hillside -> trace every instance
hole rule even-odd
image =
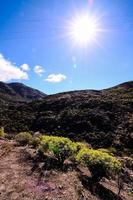
[[[41,99],[47,95],[35,89],[29,87],[21,83],[8,83],[0,82],[0,99],[7,102],[9,101],[14,102],[29,102],[35,100]]]
[[[6,131],[10,133],[17,133],[17,132],[30,130],[31,131],[39,131],[43,133],[68,137],[74,140],[85,141],[89,143],[95,147],[109,147],[113,146],[121,150],[126,149],[132,149],[133,137],[132,133],[133,131],[133,81],[123,83],[112,88],[107,89],[98,91],[92,90],[75,91],[46,96],[44,99],[35,101],[21,105],[11,104],[6,105],[1,107],[0,114],[1,115],[0,122],[0,126],[4,126]]]

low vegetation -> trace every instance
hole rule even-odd
[[[43,152],[49,152],[53,154],[54,154],[54,156],[58,159],[60,166],[61,167],[62,167],[65,160],[71,156],[72,156],[75,150],[75,146],[74,146],[72,141],[70,139],[62,137],[47,136],[43,136],[42,139],[41,146],[41,150],[42,148]]]
[[[88,148],[86,144],[81,143],[77,142],[72,142],[70,139],[62,137],[47,136],[43,136],[42,139],[42,143],[41,141],[40,147],[44,153],[47,152],[52,153],[58,160],[61,167],[63,166],[63,164],[66,159],[70,159],[79,164],[81,164],[88,167],[88,168],[92,174],[94,181],[100,181],[103,177],[107,177],[110,175],[119,173],[121,169],[121,164],[114,156],[107,153],[101,151]]]
[[[33,140],[29,141],[29,144],[33,146],[34,148],[38,148],[41,142],[41,137],[32,137],[32,139]]]
[[[104,152],[100,150],[96,150],[92,149],[86,144],[78,142],[73,142],[69,139],[64,137],[50,136],[32,137],[31,133],[25,132],[23,132],[18,134],[15,138],[18,144],[23,145],[29,144],[38,149],[39,154],[41,152],[40,156],[41,155],[40,159],[42,159],[42,155],[44,154],[53,155],[55,159],[58,162],[54,165],[58,166],[59,169],[63,169],[64,161],[68,159],[77,164],[77,165],[80,164],[88,167],[92,175],[92,177],[95,182],[99,182],[103,177],[108,177],[113,174],[117,174],[120,172],[121,168],[121,163],[112,155],[106,152]],[[47,162],[45,158],[43,162]]]
[[[15,133],[23,131],[31,131],[35,132],[39,131],[43,134],[47,133],[50,135],[54,135],[58,136],[67,137],[75,141],[84,141],[91,144],[93,148],[108,148],[113,146],[118,151],[124,151],[124,149],[129,149],[129,152],[132,148],[133,138],[132,139],[133,120],[132,116],[133,110],[133,82],[131,81],[106,90],[96,91],[87,90],[62,93],[54,95],[49,95],[41,100],[34,101],[29,103],[21,103],[18,101],[10,102],[6,90],[4,98],[0,98],[0,126],[4,126],[7,133]]]
[[[87,166],[91,172],[92,174],[92,176],[95,181],[99,181],[104,177],[109,177],[112,173],[117,174],[120,172],[121,168],[121,164],[114,156],[108,155],[110,154],[97,150],[84,148],[80,150],[76,157],[78,162],[83,164]]]
[[[91,173],[94,181],[97,182],[98,180],[98,182],[104,177],[108,177],[113,174],[117,174],[120,172],[121,168],[121,163],[111,154],[107,152],[99,150],[95,150],[91,148],[86,144],[79,142],[72,142],[69,138],[54,136],[43,136],[35,137],[30,134],[31,133],[25,132],[20,132],[15,138],[18,144],[23,145],[27,145],[27,144],[31,145],[35,148],[37,148],[39,153],[41,152],[41,156],[40,159],[42,159],[42,155],[47,153],[49,155],[53,155],[56,161],[57,161],[56,166],[57,166],[61,169],[63,168],[64,162],[67,159],[77,164],[81,164],[82,165],[87,166]]]
[[[32,141],[32,135],[28,132],[21,132],[15,136],[15,139],[18,144],[23,146],[31,143]]]
[[[112,183],[119,187],[119,195],[120,193],[124,181],[128,192],[131,192],[131,187],[127,187],[131,186],[133,162],[131,157],[132,153],[132,145],[133,139],[132,134],[133,122],[132,118],[133,106],[133,90],[132,88],[133,82],[130,82],[118,87],[100,91],[78,91],[59,94],[48,96],[41,100],[34,101],[29,103],[25,102],[13,102],[6,98],[0,99],[0,111],[1,115],[0,122],[0,134],[1,142],[0,149],[2,158],[10,153],[14,153],[13,148],[15,148],[17,152],[21,150],[21,157],[24,151],[26,156],[25,160],[30,158],[31,164],[29,168],[32,173],[37,169],[40,178],[41,177],[48,172],[55,172],[60,175],[74,172],[78,180],[89,188],[89,182],[93,188],[88,190],[93,192],[94,186],[97,190],[97,186],[101,187],[102,182],[106,181],[109,178],[113,177]],[[32,134],[41,132],[44,135],[34,134]],[[105,176],[107,179],[101,179]],[[19,147],[18,145],[27,147]],[[8,143],[6,145],[2,143]],[[100,195],[102,192],[100,189]],[[16,142],[13,141],[14,138]]]
[[[71,172],[75,173],[79,182],[85,186],[86,184],[90,191],[96,191],[96,187],[100,187],[100,184],[105,180],[113,178],[116,184],[118,191],[119,196],[121,191],[123,191],[123,175],[125,172],[123,171],[124,167],[122,159],[117,159],[117,155],[114,148],[108,149],[93,149],[89,144],[80,142],[75,142],[65,137],[52,136],[37,134],[32,134],[29,132],[21,132],[14,137],[18,145],[21,146],[27,145],[27,148],[23,147],[25,151],[26,158],[23,160],[30,158],[30,163],[32,161],[31,176],[35,170],[39,173],[38,184],[40,183],[45,173],[51,173],[55,171],[59,174]],[[8,150],[7,145],[5,148],[6,150],[4,155],[7,155],[9,151]],[[11,144],[17,144],[12,141]],[[106,179],[101,179],[105,177]],[[130,167],[131,169],[131,164]]]
[[[0,137],[5,137],[6,135],[5,131],[4,133],[4,128],[2,126],[0,129]]]

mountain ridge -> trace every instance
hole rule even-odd
[[[20,92],[20,96],[21,94],[22,93],[19,90],[22,88],[26,88],[30,90],[31,92],[32,90],[37,92],[40,97],[40,99],[46,96],[51,96],[55,95],[71,93],[80,92],[86,92],[95,93],[97,94],[102,92],[103,91],[108,91],[114,89],[122,88],[126,89],[133,88],[133,81],[130,81],[124,82],[114,86],[106,88],[107,89],[85,89],[77,90],[73,90],[51,94],[48,95],[44,93],[40,90],[30,87],[24,84],[19,82],[15,82],[7,83],[0,81],[0,96],[2,91],[3,92],[4,91],[4,93],[8,92],[12,92],[13,94],[18,93]],[[37,100],[39,97],[35,98],[33,98],[33,100]],[[1,90],[3,89],[3,91]],[[5,92],[4,90],[5,89]],[[31,100],[32,102],[32,99]]]
[[[0,98],[6,101],[10,101],[23,102],[29,102],[35,100],[41,99],[45,97],[47,95],[42,92],[38,90],[17,82],[9,83],[0,82]]]

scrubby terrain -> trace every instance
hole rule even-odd
[[[0,200],[55,200],[59,199],[64,200],[132,200],[133,198],[133,142],[133,82],[130,81],[108,89],[96,91],[97,90],[87,90],[67,92],[53,95],[46,95],[38,91],[18,83],[7,84],[0,82]]]
[[[34,157],[36,150],[27,146],[16,146],[16,143],[13,141],[4,140],[0,140],[0,200],[21,200],[19,199],[26,200],[55,200],[59,199],[64,200],[111,200],[115,199],[132,200],[131,187],[132,187],[131,182],[127,183],[124,183],[124,187],[122,190],[120,197],[118,197],[118,188],[117,181],[115,180],[104,179],[99,183],[94,191],[92,191],[89,182],[86,182],[86,177],[90,177],[86,168],[80,168],[78,171],[74,170],[69,170],[66,172],[55,170],[45,170],[43,175],[40,179],[39,169],[33,172],[31,170],[33,167],[33,162],[32,158]]]
[[[18,102],[12,102],[6,99],[7,100],[0,99],[0,126],[5,128],[6,132],[11,133],[17,133],[21,131],[39,131],[42,133],[46,133],[51,135],[55,135],[68,137],[74,140],[85,141],[89,143],[94,147],[108,147],[113,146],[123,151],[132,151],[133,135],[133,81],[124,83],[109,89],[97,91],[95,90],[90,90],[76,91],[63,93],[52,95],[48,95],[40,100],[33,101],[29,103],[25,103],[20,105]]]

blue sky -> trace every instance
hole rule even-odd
[[[72,90],[85,89],[100,89],[110,87],[119,83],[131,80],[133,79],[133,1],[129,0],[80,0],[68,0],[64,1],[60,0],[5,0],[7,1],[1,0],[0,3],[0,80],[8,82],[20,82],[43,91],[48,94]],[[77,15],[79,16],[85,13],[98,17],[101,27],[104,31],[99,33],[97,38],[97,43],[93,42],[93,41],[84,47],[74,43],[67,33],[68,29],[68,22],[71,22]]]

